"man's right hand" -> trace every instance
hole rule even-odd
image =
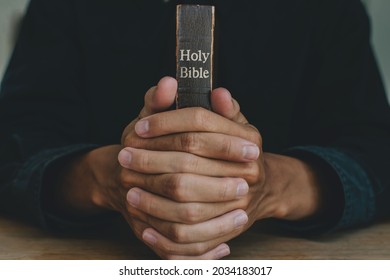
[[[260,153],[261,149],[262,137],[256,128],[250,125],[240,111],[239,106],[225,89],[215,89],[211,95],[214,113],[200,108],[191,108],[155,114],[143,118],[124,132],[123,143],[126,148],[121,151],[118,158],[123,167],[122,176],[124,185],[136,187],[127,193],[128,209],[132,217],[151,225],[142,235],[144,241],[163,258],[219,258],[228,253],[226,242],[245,231],[257,220],[271,217],[292,220],[305,219],[317,214],[321,208],[321,193],[324,188],[318,179],[315,170],[300,160],[285,156]],[[239,191],[245,185],[246,193]]]

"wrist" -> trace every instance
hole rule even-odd
[[[298,220],[307,219],[314,216],[320,211],[322,203],[322,198],[321,183],[310,165],[299,159],[282,155],[264,153],[265,184],[267,189],[273,189],[273,198],[271,217],[279,219],[292,220]]]
[[[115,156],[108,157],[107,149],[113,149],[109,146],[92,150],[86,153],[77,155],[67,160],[56,165],[46,183],[45,206],[53,213],[59,216],[66,217],[80,218],[92,216],[106,212],[109,207],[103,192],[108,183],[111,178],[116,161],[110,164],[110,159]]]
[[[97,208],[112,210],[116,210],[108,198],[110,197],[108,193],[111,190],[116,189],[119,184],[118,179],[119,166],[117,157],[122,147],[121,145],[112,145],[110,146],[106,146],[90,151],[85,157],[85,165],[88,166],[88,172],[90,179],[90,200],[92,205]]]

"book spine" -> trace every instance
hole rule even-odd
[[[212,90],[213,74],[213,56],[215,13],[214,6],[190,5],[177,5],[176,44],[176,76],[178,83],[178,89],[176,103],[178,109],[188,107],[202,107],[211,110],[210,95]]]

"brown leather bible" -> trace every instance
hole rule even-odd
[[[177,65],[176,72],[176,76],[178,83],[178,90],[176,102],[177,108],[194,107],[202,107],[211,110],[210,95],[212,89],[213,71],[213,54],[215,14],[214,6],[190,5],[177,5],[177,12],[176,39],[176,59]]]

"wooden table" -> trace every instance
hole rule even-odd
[[[95,260],[106,259],[112,260],[135,259],[157,259],[156,255],[141,242],[136,239],[125,222],[119,219],[110,226],[93,232],[75,233],[51,233],[35,227],[4,217],[0,215],[0,259],[36,259],[45,260],[58,259],[87,260],[91,259]],[[340,232],[329,236],[312,239],[307,239],[276,233],[259,223],[249,231],[229,243],[232,253],[227,259],[349,259],[390,259],[390,221],[386,221],[364,228]]]

